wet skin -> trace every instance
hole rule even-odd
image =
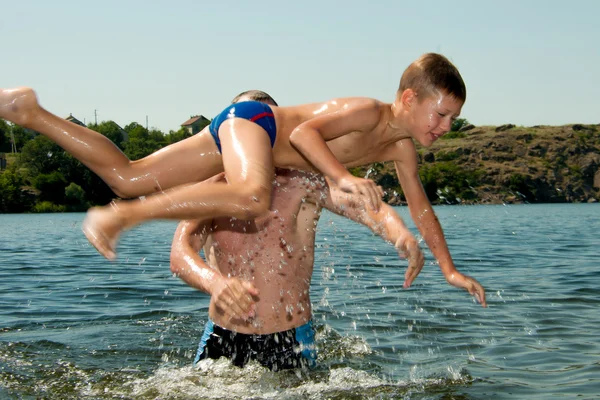
[[[224,151],[221,158],[212,139],[206,131],[140,161],[131,162],[106,138],[92,131],[81,130],[77,126],[40,108],[32,90],[20,88],[0,91],[0,117],[45,134],[83,162],[114,188],[118,185],[125,191],[133,181],[136,193],[159,190],[175,186],[173,190],[151,196],[143,201],[124,202],[90,210],[83,226],[84,234],[102,255],[110,259],[115,257],[115,245],[122,230],[151,219],[177,219],[206,218],[214,216],[232,216],[243,219],[253,219],[266,213],[270,203],[273,166],[304,167],[308,170],[318,169],[330,177],[340,190],[363,196],[365,202],[376,210],[381,192],[371,181],[351,176],[345,168],[375,161],[394,161],[397,175],[406,197],[413,220],[437,260],[447,281],[476,295],[485,306],[485,298],[479,284],[456,271],[439,223],[424,192],[418,176],[418,164],[413,140],[428,146],[448,129],[452,120],[459,115],[463,103],[443,93],[421,98],[409,89],[399,93],[393,105],[371,99],[351,98],[294,107],[273,108],[278,127],[278,137],[273,151],[263,128],[246,120],[234,118],[223,123],[219,132]],[[201,187],[188,183],[207,178],[224,169],[228,173],[229,183]],[[173,166],[181,167],[173,173]]]
[[[416,240],[393,209],[386,204],[376,213],[350,201],[352,197],[334,190],[332,194],[328,185],[321,176],[297,171],[278,170],[273,190],[273,200],[268,214],[253,221],[233,220],[229,218],[218,218],[205,221],[185,221],[180,224],[174,238],[171,259],[171,270],[192,286],[211,294],[209,314],[216,324],[237,332],[261,334],[283,331],[302,325],[311,318],[311,308],[309,292],[314,260],[315,231],[323,207],[364,224],[388,241],[394,243],[400,255],[408,258],[408,266],[405,275],[405,287],[409,287],[423,267],[424,258]],[[198,256],[198,251],[204,244],[209,264]],[[334,204],[331,197],[344,196],[335,204],[344,204],[343,210]]]

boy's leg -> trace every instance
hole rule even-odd
[[[268,134],[264,129],[255,123],[242,118],[232,118],[222,123],[219,132],[219,137],[223,151],[223,165],[229,185],[241,185],[247,188],[247,192],[252,194],[250,213],[252,219],[267,212],[270,205],[274,175],[273,152]]]
[[[228,184],[222,183],[205,183],[183,186],[139,200],[125,201],[90,210],[83,224],[84,233],[101,254],[110,259],[114,258],[114,246],[121,231],[143,222],[156,219],[199,219],[229,216],[241,219],[253,219],[267,212],[270,205],[273,178],[274,172],[271,147],[268,135],[260,126],[244,119],[234,118],[224,122],[221,126],[219,134],[224,154],[223,159]]]
[[[0,117],[22,126],[36,131],[46,136],[79,160],[105,181],[118,196],[128,198],[149,194],[183,184],[202,181],[222,171],[222,160],[212,138],[207,131],[166,147],[149,156],[137,161],[130,161],[113,142],[100,133],[70,122],[47,111],[40,106],[33,90],[29,88],[0,89]]]
[[[38,102],[35,92],[29,88],[17,88],[15,89],[3,89],[0,93],[0,117],[26,128],[31,129],[46,136],[83,163],[104,179],[102,171],[110,165],[117,170],[130,161],[111,140],[99,133],[70,122],[51,113],[41,107]]]
[[[223,160],[210,133],[206,129],[193,136],[165,147],[139,160],[131,161],[127,168],[123,168],[120,173],[121,186],[126,186],[128,198],[151,194],[176,187],[181,185],[201,182],[223,171]]]

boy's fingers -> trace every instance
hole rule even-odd
[[[478,292],[477,291],[474,295],[474,296],[478,302],[479,303],[485,308],[486,306],[487,308],[487,304],[485,300],[485,296]]]
[[[406,288],[410,287],[412,283],[416,278],[420,272],[421,268],[420,268],[412,263],[410,263],[408,268],[405,274],[405,279],[404,288]]]
[[[485,291],[483,288],[484,287],[480,287],[477,294],[478,294],[478,300],[480,304],[484,307],[487,307],[487,305]]]
[[[487,307],[486,297],[485,292],[485,290],[481,284],[480,284],[475,280],[471,278],[472,280],[472,285],[473,285],[469,291],[483,307]]]
[[[410,276],[405,276],[405,281],[403,285],[403,288],[407,289],[408,288],[412,285],[412,281],[413,282],[415,277],[408,275]]]

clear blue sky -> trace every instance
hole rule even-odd
[[[0,0],[2,50],[0,62],[0,87],[31,86],[37,90],[42,106],[61,116],[72,115],[91,123],[96,109],[99,121],[112,119],[123,126],[133,121],[153,126],[164,131],[175,130],[194,113],[212,118],[240,91],[257,88],[271,93],[281,105],[299,104],[344,96],[366,96],[392,102],[401,74],[409,63],[425,52],[441,52],[456,64],[467,84],[468,98],[461,115],[476,125],[497,125],[507,123],[529,126],[539,124],[600,123],[600,1],[590,0],[457,1],[345,0],[260,1],[220,0],[105,0],[99,1],[47,0],[14,1]]]

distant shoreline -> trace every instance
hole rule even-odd
[[[555,204],[574,203],[600,203],[600,124],[575,124],[559,126],[545,126],[521,127],[510,124],[498,126],[475,126],[469,123],[455,132],[449,132],[429,148],[418,147],[419,171],[424,188],[433,205]],[[81,212],[95,204],[107,204],[114,195],[97,177],[90,187],[85,187],[78,202],[71,201],[69,206],[46,199],[43,192],[24,180],[3,185],[16,185],[20,187],[19,199],[13,199],[12,210],[2,203],[7,195],[0,196],[0,213]],[[369,176],[387,192],[383,199],[393,206],[407,206],[396,176],[393,163],[387,162],[349,169],[356,176]],[[0,153],[0,166],[9,166],[17,162],[18,154]],[[19,211],[19,201],[32,203],[31,209]],[[103,195],[92,200],[84,198],[90,190]],[[46,145],[56,147],[54,153],[58,158],[65,151],[50,143]],[[3,189],[2,179],[4,171],[0,171],[0,195]]]

